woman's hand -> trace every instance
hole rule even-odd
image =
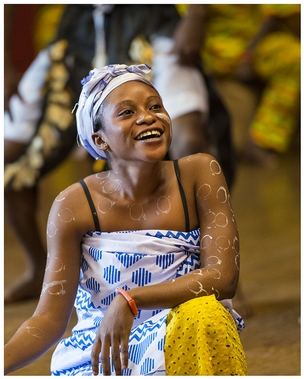
[[[134,316],[127,302],[122,295],[117,295],[113,300],[108,309],[104,317],[98,330],[92,350],[92,368],[94,376],[99,374],[99,356],[102,369],[103,375],[110,375],[110,354],[115,369],[116,375],[122,375],[122,369],[126,369],[128,366],[128,342],[132,325],[133,324]]]

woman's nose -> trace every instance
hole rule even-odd
[[[137,124],[146,123],[152,124],[155,120],[155,116],[151,113],[147,111],[142,111],[138,116],[138,117],[136,121]]]

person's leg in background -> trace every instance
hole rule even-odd
[[[272,156],[278,160],[280,154],[288,151],[293,137],[298,127],[299,119],[300,83],[300,42],[294,35],[279,32],[271,34],[264,39],[257,48],[255,54],[255,69],[261,78],[266,82],[255,114],[249,129],[249,135],[251,150],[249,148],[247,153],[266,159]]]
[[[19,95],[15,94],[9,99],[9,110],[4,113],[4,162],[5,166],[4,177],[5,186],[4,197],[4,208],[5,220],[10,226],[23,247],[29,272],[15,285],[8,289],[5,294],[5,302],[10,302],[30,296],[38,296],[41,288],[46,259],[45,249],[36,220],[37,196],[36,186],[27,187],[22,183],[32,181],[28,171],[25,166],[21,169],[22,164],[16,163],[25,155],[35,133],[37,122],[42,114],[42,100],[41,92],[44,82],[45,75],[49,68],[49,60],[47,52],[43,51],[37,57],[23,76],[18,87]],[[15,181],[17,170],[20,174],[20,179]]]
[[[20,242],[25,253],[28,270],[24,277],[18,279],[17,283],[6,289],[5,294],[5,303],[17,301],[39,296],[41,289],[46,260],[45,246],[37,220],[38,184],[41,177],[55,167],[67,157],[76,142],[76,134],[74,118],[70,111],[73,104],[66,88],[68,77],[62,61],[61,70],[52,70],[52,62],[58,68],[60,57],[63,58],[65,53],[65,43],[60,41],[52,46],[50,53],[46,50],[40,54],[26,73],[20,83],[19,88],[22,101],[16,105],[14,101],[18,101],[18,97],[12,99],[10,110],[12,119],[8,113],[5,114],[5,149],[4,188],[5,218]],[[19,152],[15,149],[12,156],[11,147],[21,147]],[[45,79],[47,72],[52,73],[46,82]],[[42,96],[42,87],[46,92]]]

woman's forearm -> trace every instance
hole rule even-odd
[[[33,316],[21,325],[15,334],[4,347],[4,374],[7,374],[27,365],[35,361],[42,356],[56,343],[57,343],[64,333],[66,328],[62,325],[54,324],[46,317],[37,317]]]
[[[203,268],[184,275],[178,278],[168,282],[147,286],[135,288],[128,291],[129,295],[133,298],[138,308],[143,309],[171,308],[196,297],[205,296],[214,294],[217,299],[221,300],[234,297],[238,280],[238,272],[234,270],[229,270],[224,274],[215,269],[210,267],[211,268]]]

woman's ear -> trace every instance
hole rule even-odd
[[[104,151],[108,149],[108,144],[103,140],[101,135],[98,133],[94,133],[92,136],[93,141],[97,148]]]

